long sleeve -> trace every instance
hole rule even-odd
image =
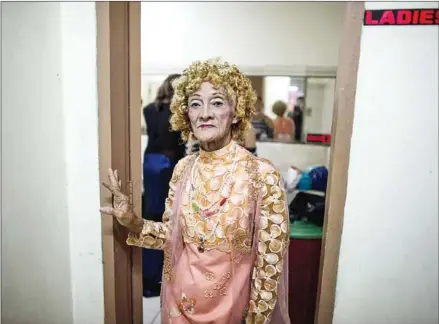
[[[181,177],[183,170],[183,164],[185,159],[179,161],[174,169],[167,198],[165,202],[165,210],[162,218],[162,222],[157,222],[146,220],[144,220],[143,228],[141,234],[129,233],[127,243],[129,245],[145,248],[156,249],[163,249],[168,238],[172,227],[172,223],[173,205],[175,190],[177,183]]]
[[[261,213],[259,219],[257,261],[252,273],[251,290],[251,298],[249,304],[249,310],[246,320],[246,324],[255,323],[259,324],[268,323],[277,301],[277,293],[283,267],[283,259],[289,243],[289,231],[288,212],[286,209],[286,196],[280,174],[273,167],[267,172],[263,173],[263,177]]]

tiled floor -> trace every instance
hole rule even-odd
[[[146,324],[161,324],[160,309],[160,297],[153,297],[151,298],[143,298],[143,323]]]

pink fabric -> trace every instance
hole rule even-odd
[[[180,182],[176,184],[173,206],[173,214],[171,236],[167,243],[165,248],[172,253],[171,267],[172,279],[170,283],[163,280],[162,285],[161,301],[162,323],[167,324],[189,324],[214,323],[212,319],[206,318],[202,311],[198,314],[191,315],[191,322],[185,316],[173,317],[168,316],[170,311],[178,311],[178,302],[174,296],[181,296],[180,287],[183,282],[185,287],[185,293],[188,297],[200,294],[200,277],[205,275],[191,266],[191,262],[196,262],[198,252],[193,244],[184,245],[181,230],[181,218],[180,201],[189,177],[189,172],[185,172]],[[230,259],[234,260],[237,254],[230,255],[216,250],[208,251],[208,263],[214,264],[217,270],[222,273],[227,273],[230,268],[232,284],[228,288],[227,298],[222,299],[222,305],[214,304],[215,312],[228,312],[221,317],[221,321],[215,321],[215,324],[239,324],[244,322],[243,313],[249,303],[252,274],[257,252],[257,238],[258,228],[253,226],[253,246],[251,255],[243,255],[238,267],[234,262],[230,262]],[[284,257],[283,268],[277,294],[277,302],[270,323],[277,324],[289,324],[288,305],[288,251]],[[253,225],[257,225],[260,213],[261,197],[256,201],[249,201],[248,208],[255,211],[248,214],[253,215]],[[191,291],[190,282],[198,282],[196,289]],[[191,165],[185,170],[190,170]],[[203,256],[205,262],[207,256]]]

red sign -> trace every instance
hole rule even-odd
[[[369,26],[407,25],[439,25],[439,9],[395,9],[393,10],[365,10],[363,24]]]
[[[306,141],[309,143],[317,143],[329,145],[331,144],[331,134],[314,134],[308,133],[307,136]]]

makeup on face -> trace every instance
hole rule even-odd
[[[232,124],[237,122],[235,115],[235,105],[234,101],[227,97],[226,92],[221,88],[217,89],[209,82],[203,82],[199,90],[192,94],[188,99],[188,114],[192,130],[196,138],[199,140],[202,147],[227,145],[231,138],[231,130]]]

